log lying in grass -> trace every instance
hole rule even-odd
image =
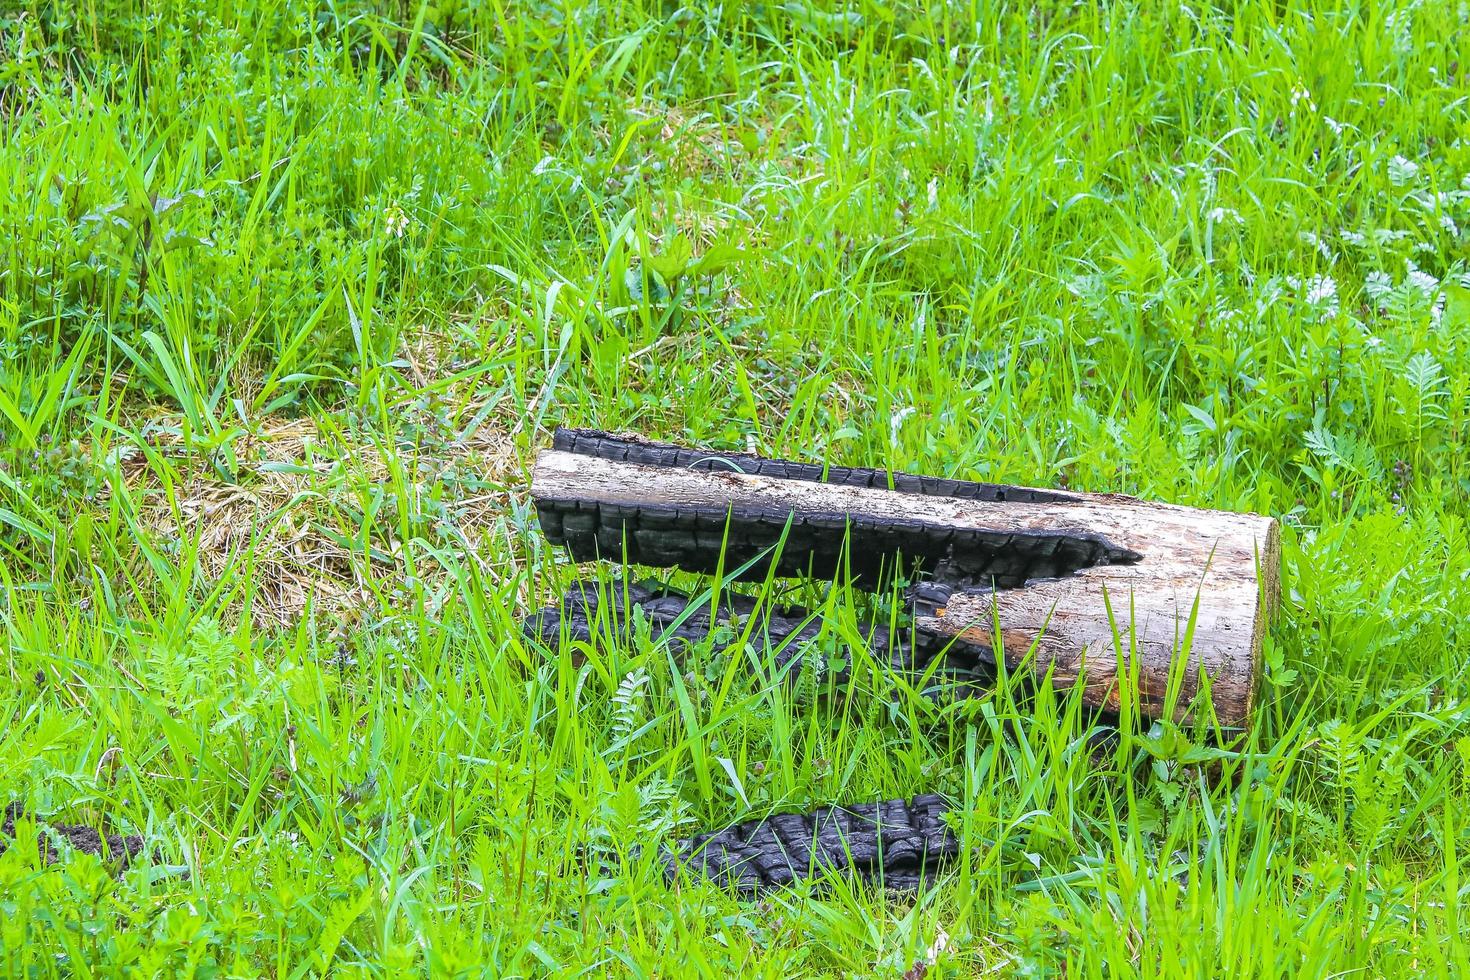
[[[664,856],[665,870],[673,878],[683,869],[746,895],[831,875],[850,877],[891,890],[913,890],[930,881],[959,854],[959,842],[943,819],[948,807],[941,796],[927,795],[905,800],[824,808],[808,814],[781,814],[742,823],[684,841]]]
[[[627,636],[637,610],[648,623],[653,639],[688,645],[700,644],[723,628],[729,631],[731,642],[742,637],[757,649],[770,648],[776,675],[793,681],[805,670],[804,661],[822,631],[822,620],[804,608],[789,606],[761,609],[752,597],[730,592],[720,596],[712,615],[710,604],[666,586],[656,589],[625,582],[601,584],[592,580],[575,582],[560,602],[528,617],[522,627],[527,637],[555,650],[568,641],[595,645]],[[970,693],[987,689],[997,676],[990,645],[973,645],[960,638],[944,638],[929,632],[864,623],[860,629],[873,660],[911,679],[925,679],[926,687],[950,693]],[[847,684],[851,676],[851,659],[846,659],[831,680],[840,687]]]
[[[916,615],[916,628],[941,639],[959,638],[972,648],[990,646],[998,634],[1008,668],[1031,670],[1064,688],[1082,683],[1087,704],[1118,712],[1127,691],[1140,714],[1151,717],[1189,715],[1208,678],[1210,707],[1222,726],[1243,726],[1250,718],[1262,642],[1279,588],[1279,530],[1272,518],[1152,503],[1125,496],[1051,491],[768,460],[747,454],[685,449],[591,432],[562,430],[537,462],[531,486],[543,532],[579,560],[607,559],[709,572],[751,564],[748,574],[808,574],[872,584],[894,571],[927,576],[933,598]]]

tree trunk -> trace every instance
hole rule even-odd
[[[917,630],[986,647],[999,637],[1008,669],[1029,669],[1063,688],[1081,683],[1087,704],[1119,712],[1128,699],[1143,716],[1185,718],[1208,705],[1221,726],[1244,726],[1250,717],[1263,638],[1279,592],[1279,529],[1272,518],[1147,502],[1121,495],[1060,492],[769,460],[747,454],[685,449],[589,432],[561,430],[535,467],[532,489],[543,531],[552,542],[566,545],[575,561],[603,559],[727,574],[748,563],[747,576],[807,574],[873,585],[892,573],[924,577],[914,612]]]

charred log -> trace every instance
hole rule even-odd
[[[891,574],[949,589],[949,598],[913,612],[917,631],[987,645],[999,634],[1006,666],[1031,671],[1063,689],[1081,685],[1087,705],[1116,713],[1130,701],[1142,716],[1188,719],[1208,688],[1211,716],[1223,726],[1240,726],[1250,717],[1263,637],[1279,594],[1280,532],[1272,518],[1155,503],[1117,495],[1053,492],[770,460],[750,455],[667,446],[565,430],[538,460],[531,490],[545,534],[579,561],[597,558],[706,572],[817,576],[871,586]]]

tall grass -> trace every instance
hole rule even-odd
[[[912,4],[249,0],[236,3],[14,0],[0,7],[0,620],[0,793],[39,815],[143,833],[156,860],[118,875],[87,856],[44,866],[25,835],[0,858],[0,972],[10,974],[899,975],[924,959],[932,975],[1465,974],[1470,736],[1467,414],[1470,404],[1465,14],[1456,3]],[[535,534],[522,473],[548,427],[565,421],[810,459],[1147,496],[1273,514],[1285,521],[1286,615],[1269,643],[1260,717],[1235,747],[1168,726],[1126,730],[1106,760],[1089,751],[1093,720],[1072,697],[1002,687],[991,698],[941,705],[869,664],[849,699],[775,683],[764,647],[676,660],[647,634],[549,661],[520,640],[516,619],[573,575]],[[952,877],[914,903],[846,889],[743,903],[703,883],[663,884],[653,845],[695,828],[771,810],[927,792],[954,799],[968,856]],[[356,591],[347,605],[323,593],[282,624],[261,622],[282,539]],[[207,520],[286,475],[299,489],[243,526],[223,564]],[[870,601],[821,584],[803,586],[841,656]],[[288,459],[272,447],[289,424],[310,428],[309,447]],[[465,448],[492,430],[513,460],[479,460]]]

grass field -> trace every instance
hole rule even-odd
[[[0,974],[7,976],[1358,976],[1470,974],[1470,265],[1470,8],[1452,1],[975,4],[278,0],[0,0],[0,797],[39,817],[143,835],[152,856],[119,873],[90,854],[45,863],[27,822],[0,861]],[[1277,515],[1285,533],[1285,614],[1270,640],[1257,721],[1235,741],[1171,725],[1126,730],[1108,761],[1087,755],[1092,720],[1073,698],[1018,693],[933,705],[896,677],[863,670],[847,705],[774,686],[711,651],[678,669],[647,637],[575,665],[522,644],[516,619],[577,575],[538,535],[524,489],[529,461],[562,422],[811,460],[1134,495]],[[705,883],[664,884],[649,845],[734,818],[922,792],[945,793],[961,811],[966,860],[916,902],[848,889],[743,902]],[[864,609],[850,590],[805,586],[840,628]]]

